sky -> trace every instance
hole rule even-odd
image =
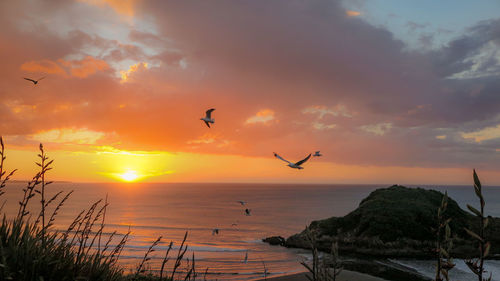
[[[13,179],[28,179],[35,173],[38,144],[43,143],[50,158],[55,160],[50,179],[89,182],[127,181],[166,182],[381,183],[386,184],[471,184],[474,167],[485,184],[500,185],[500,3],[496,1],[403,1],[391,0],[311,1],[289,0],[261,1],[45,0],[0,1],[0,133],[6,142],[6,169],[18,169]],[[318,149],[324,155],[305,162],[303,170],[291,169],[273,156],[273,151],[292,161],[298,161]],[[200,119],[208,108],[214,108],[215,125],[208,129]],[[35,85],[23,78],[45,78]]]

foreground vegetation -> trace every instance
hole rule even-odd
[[[172,241],[165,254],[159,274],[154,275],[146,270],[150,255],[161,241],[161,237],[154,241],[133,274],[124,274],[123,269],[116,264],[131,232],[119,236],[116,231],[104,242],[103,232],[105,224],[106,209],[108,205],[107,200],[100,200],[91,205],[88,210],[82,210],[65,231],[56,231],[53,226],[59,212],[72,192],[65,194],[60,192],[50,198],[46,197],[45,188],[52,183],[46,180],[47,172],[51,170],[53,161],[47,157],[41,144],[38,163],[40,170],[25,187],[23,197],[19,202],[19,209],[16,218],[7,218],[4,213],[0,228],[0,280],[24,280],[28,281],[59,280],[108,280],[112,281],[133,280],[195,280],[197,275],[195,268],[194,253],[191,259],[184,257],[188,248],[185,244],[187,233],[174,258],[173,263],[167,273],[167,267],[170,260],[169,254],[173,247]],[[16,170],[7,173],[4,164],[6,158],[3,140],[0,136],[0,197],[4,192],[5,186]],[[39,214],[30,213],[30,205],[39,204]],[[112,238],[119,239],[118,243],[112,247]],[[183,272],[179,274],[181,267]],[[50,206],[52,211],[48,212]]]

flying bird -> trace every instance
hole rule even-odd
[[[42,77],[37,80],[32,79],[28,78],[23,77],[25,78],[24,79],[29,81],[33,83],[34,85],[38,84],[39,81],[45,78],[45,77],[46,76]]]
[[[244,201],[238,200],[240,201],[235,201],[241,204],[243,206],[247,203]]]
[[[233,227],[239,225],[236,223],[232,223],[231,226]]]
[[[214,124],[215,120],[211,118],[211,116],[212,112],[216,109],[212,108],[206,111],[206,116],[200,119],[200,120],[204,121],[206,125],[210,128],[210,123]]]
[[[219,234],[219,230],[220,229],[217,228],[213,229],[212,234],[213,235],[218,235]]]
[[[323,155],[319,152],[321,151],[316,151],[313,155],[313,157],[319,157]]]
[[[276,153],[274,153],[274,156],[279,159],[283,161],[287,162],[289,167],[297,169],[302,169],[304,168],[300,166],[307,161],[311,156],[311,154],[310,154],[305,158],[295,163],[293,163],[283,158]]]
[[[251,216],[251,210],[247,208],[246,210],[245,208],[245,215],[247,216]]]
[[[248,250],[245,255],[245,257],[243,261],[242,262],[246,264],[248,261]]]

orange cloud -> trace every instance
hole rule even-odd
[[[71,75],[76,77],[83,78],[84,78],[97,72],[100,71],[106,70],[110,68],[108,64],[105,61],[93,58],[94,57],[87,56],[87,57],[79,61],[71,61]]]
[[[191,140],[186,143],[188,144],[209,144],[214,143],[217,137],[218,136],[213,135],[209,133],[207,133],[203,135],[202,136],[195,140]]]
[[[347,10],[346,13],[347,16],[352,17],[360,16],[361,14],[361,13],[357,11]]]
[[[80,2],[84,2],[91,5],[101,6],[99,7],[107,6],[111,7],[116,12],[123,15],[131,17],[134,16],[135,12],[135,8],[137,4],[140,1],[136,0],[79,0]]]
[[[192,148],[199,148],[196,145],[205,144],[212,144],[219,148],[225,147],[231,144],[232,142],[228,140],[222,139],[217,135],[207,133],[197,138],[199,139],[191,140],[187,141],[187,144],[194,145]]]
[[[245,124],[254,124],[259,123],[268,124],[270,121],[275,120],[275,113],[273,110],[267,109],[263,109],[256,113],[257,114],[251,117],[246,120]]]
[[[50,74],[59,74],[65,76],[67,76],[69,72],[71,74],[69,75],[80,78],[84,78],[93,74],[99,71],[103,71],[111,68],[104,60],[96,59],[90,56],[88,56],[80,60],[69,60],[59,59],[55,62],[50,60],[33,61],[27,62],[21,65],[21,70],[32,72],[40,72]]]
[[[123,83],[128,81],[130,77],[131,74],[139,70],[143,70],[147,69],[148,65],[147,63],[143,62],[142,63],[138,63],[130,66],[128,70],[121,70],[120,72],[121,78],[121,82]]]
[[[94,144],[103,137],[106,133],[94,131],[86,129],[79,129],[66,128],[62,129],[55,129],[47,131],[43,131],[33,135],[28,138],[44,143],[54,143],[87,144]]]
[[[17,100],[9,100],[3,102],[3,105],[10,109],[12,113],[17,114],[21,114],[25,115],[31,113],[35,113],[33,112],[37,109],[36,105],[25,104]]]
[[[40,61],[30,61],[25,63],[21,65],[21,70],[29,72],[38,72],[50,74],[65,74],[65,70],[59,65],[55,62],[50,60],[42,60]]]
[[[461,132],[461,134],[462,138],[467,139],[471,139],[475,141],[477,143],[481,143],[482,141],[500,138],[500,124],[494,127],[488,127],[477,131],[471,132],[465,133],[467,132]]]

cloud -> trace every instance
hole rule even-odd
[[[352,17],[356,17],[361,15],[361,13],[357,11],[349,10],[348,10],[345,12],[347,16]]]
[[[37,72],[49,74],[62,74],[62,75],[66,74],[65,70],[58,64],[56,62],[48,60],[42,60],[37,62],[33,61],[26,62],[21,65],[21,70],[29,72]]]
[[[110,7],[118,13],[129,17],[134,16],[135,12],[135,8],[139,1],[140,0],[79,0],[77,1],[88,3],[86,4],[96,5],[102,7],[106,6],[106,5]]]
[[[315,106],[309,106],[301,111],[305,114],[317,114],[319,119],[323,119],[326,115],[347,117],[349,118],[353,117],[353,113],[348,110],[346,106],[342,104],[337,105],[329,108],[329,107],[317,105]]]
[[[365,131],[373,134],[378,136],[382,136],[389,132],[393,126],[392,123],[377,123],[379,124],[367,125],[361,126],[360,128]]]
[[[319,122],[313,122],[313,128],[319,130],[328,130],[336,128],[338,126],[335,124],[326,124]]]
[[[59,74],[63,76],[69,75],[80,78],[84,78],[95,73],[100,71],[104,71],[110,69],[110,68],[106,61],[88,56],[80,60],[69,60],[59,59],[56,61],[45,60],[37,61],[33,61],[27,62],[22,64],[20,68],[25,71],[32,72],[39,72],[49,74]]]
[[[207,133],[196,139],[187,141],[188,144],[211,144],[215,142],[217,137],[217,136]]]
[[[304,140],[318,147],[327,147],[326,154],[335,156],[336,162],[360,165],[386,165],[461,166],[468,165],[500,167],[495,138],[478,142],[463,138],[459,132],[474,132],[499,125],[500,90],[498,50],[500,20],[483,21],[465,30],[443,46],[413,51],[384,27],[371,25],[363,16],[353,20],[338,1],[251,1],[245,4],[237,1],[133,1],[133,13],[116,11],[110,8],[114,3],[101,1],[88,5],[71,1],[0,1],[0,58],[4,66],[0,69],[0,113],[2,134],[20,138],[63,128],[82,128],[107,134],[95,144],[109,145],[106,135],[116,131],[122,150],[133,151],[168,149],[177,152],[197,152],[265,156],[269,148],[286,144],[287,153],[301,154]],[[199,136],[205,125],[199,120],[206,108],[217,103],[215,136]],[[42,73],[52,74],[35,88],[21,80],[27,73],[36,77]],[[133,24],[124,22],[120,16],[134,14]],[[276,122],[278,112],[284,118],[301,122]],[[421,37],[422,45],[432,45],[432,37]],[[141,83],[120,83],[120,70],[127,80]],[[271,106],[273,113],[253,112]],[[276,124],[272,129],[257,124]],[[435,137],[446,135],[446,141]]]
[[[418,41],[421,47],[425,49],[431,49],[433,45],[434,39],[434,35],[432,34],[421,34],[418,39]]]
[[[467,132],[461,132],[461,136],[465,139],[473,139],[475,142],[480,143],[484,141],[489,140],[500,138],[500,123],[498,126],[485,128],[480,130],[466,133]]]
[[[421,114],[427,112],[427,113],[431,111],[432,109],[432,105],[430,104],[426,104],[422,105],[418,105],[413,108],[409,109],[407,113],[409,115],[416,115]]]
[[[68,61],[60,60],[61,64],[66,66],[66,67],[70,68],[71,75],[80,78],[84,78],[97,72],[107,70],[111,67],[103,60],[96,59],[90,56],[88,56],[81,60]]]
[[[429,23],[423,23],[425,24],[417,23],[412,21],[408,21],[406,24],[407,27],[409,28],[410,32],[414,33],[415,32],[419,29],[424,29],[429,26]]]
[[[201,145],[199,144],[209,145],[207,144],[213,145],[218,148],[222,148],[230,145],[232,142],[228,140],[222,139],[219,135],[215,134],[207,133],[195,139],[187,141],[187,144],[193,145]],[[196,146],[192,146],[192,148],[199,148]]]
[[[137,156],[143,156],[162,155],[169,154],[168,152],[162,151],[134,151],[122,150],[112,146],[104,145],[102,146],[94,146],[93,148],[96,150],[95,153],[100,154],[122,155]]]
[[[474,26],[469,28],[468,31],[450,42],[442,48],[437,50],[432,53],[432,58],[435,68],[441,76],[447,77],[455,75],[472,70],[474,64],[491,63],[487,61],[481,63],[477,61],[481,56],[482,51],[486,49],[494,49],[499,47],[498,39],[500,38],[500,19],[491,20],[483,21]],[[498,60],[495,64],[498,70],[499,65]],[[479,76],[477,72],[476,75],[468,74],[472,76]]]
[[[254,124],[259,123],[268,124],[272,121],[275,120],[275,113],[273,110],[267,109],[262,109],[253,116],[249,117],[245,122],[245,124]]]
[[[11,100],[9,101],[4,101],[4,103],[3,104],[15,114],[24,114],[24,115],[32,113],[37,110],[37,106],[35,105],[24,104],[16,100]]]
[[[80,129],[68,128],[64,128],[62,129],[54,129],[52,130],[39,132],[33,135],[29,136],[29,139],[37,141],[43,143],[59,143],[63,144],[67,143],[72,144],[95,144],[99,140],[105,136],[106,133],[89,130],[84,128]]]
[[[137,63],[130,66],[128,70],[122,70],[120,71],[121,79],[121,83],[126,82],[128,81],[131,74],[138,71],[145,70],[148,68],[148,64],[144,62],[140,63]]]

